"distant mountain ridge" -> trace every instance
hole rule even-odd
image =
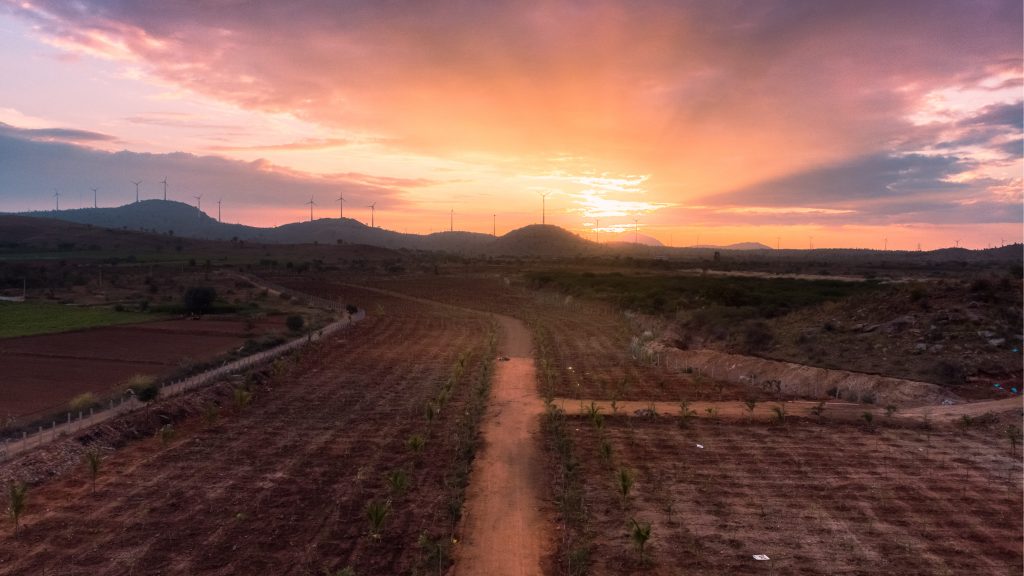
[[[112,208],[90,208],[22,213],[26,216],[50,218],[113,229],[139,230],[190,238],[213,240],[239,240],[274,244],[339,243],[361,244],[394,249],[409,249],[483,255],[566,257],[604,253],[647,254],[651,251],[671,251],[653,239],[637,244],[627,242],[595,243],[553,225],[529,225],[498,237],[479,233],[458,231],[433,233],[428,235],[408,234],[369,226],[351,218],[324,218],[266,228],[219,222],[194,206],[180,202],[151,199]],[[701,247],[722,250],[761,250],[769,247],[756,243],[745,243],[721,247]]]

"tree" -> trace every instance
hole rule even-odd
[[[26,505],[27,485],[21,482],[10,482],[8,491],[9,497],[9,503],[8,512],[15,525],[15,535],[17,535],[19,530],[19,521]]]
[[[197,287],[191,287],[186,290],[183,299],[183,303],[186,311],[192,314],[202,314],[207,312],[211,309],[216,297],[216,290],[211,287],[199,286]]]
[[[90,473],[92,485],[92,492],[95,493],[96,480],[101,466],[102,454],[98,448],[94,447],[86,451],[84,455],[84,459],[86,463]]]

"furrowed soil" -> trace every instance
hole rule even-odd
[[[117,389],[135,374],[159,375],[172,373],[184,363],[210,360],[239,347],[249,338],[284,330],[283,318],[268,318],[254,323],[252,331],[248,331],[244,321],[207,318],[199,321],[183,320],[166,320],[126,326],[112,326],[62,333],[0,339],[0,374],[4,374],[3,385],[0,389],[0,417],[21,417],[66,409],[67,402],[76,395],[87,392],[102,396]]]
[[[538,368],[554,396],[570,398],[669,401],[743,399],[753,394],[748,386],[724,382],[714,382],[704,376],[667,371],[664,367],[635,362],[631,356],[631,340],[649,330],[656,335],[661,327],[642,317],[629,317],[606,303],[571,298],[556,293],[531,290],[512,278],[494,274],[454,276],[417,276],[400,280],[374,280],[372,285],[416,296],[514,316],[527,322],[534,332],[535,345],[543,349],[548,361],[546,370],[542,362]],[[759,392],[758,398],[775,399],[783,396]]]
[[[605,418],[602,433],[585,417],[568,417],[583,478],[584,499],[592,541],[590,574],[904,574],[1020,574],[1022,570],[1022,469],[1019,455],[1011,455],[1009,441],[995,430],[977,430],[966,433],[880,428],[871,433],[856,425],[792,423],[783,426],[695,421],[682,430],[673,418]],[[652,525],[648,562],[643,564],[630,536],[630,519]],[[633,472],[635,482],[625,503],[616,487],[615,472],[622,467]],[[610,459],[600,455],[602,437],[612,446]],[[755,553],[769,556],[771,562],[752,559]]]
[[[0,537],[0,574],[182,574],[240,574],[317,575],[351,566],[360,574],[405,574],[437,568],[437,560],[418,544],[422,534],[443,546],[451,536],[461,507],[461,493],[453,471],[457,455],[453,440],[471,391],[469,375],[478,373],[489,326],[485,320],[367,293],[358,295],[371,314],[359,324],[274,365],[267,376],[251,384],[255,399],[243,409],[225,405],[213,425],[196,418],[176,424],[177,432],[166,445],[156,438],[131,443],[105,456],[93,495],[84,465],[64,476],[30,487],[21,535]],[[450,376],[457,356],[467,352],[471,361],[446,406],[428,428],[423,407]],[[371,536],[365,510],[369,501],[391,502],[380,538]],[[399,469],[407,471],[409,486],[406,492],[392,492],[384,475]],[[420,433],[427,442],[418,457],[407,446],[407,438]]]

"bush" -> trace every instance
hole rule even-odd
[[[770,326],[766,323],[762,321],[755,321],[747,324],[744,334],[744,348],[747,353],[754,353],[765,350],[774,341],[774,334]]]
[[[195,314],[201,314],[206,312],[211,309],[216,297],[216,291],[211,287],[190,287],[185,292],[183,299],[184,306],[187,312]]]
[[[144,375],[135,375],[129,381],[126,389],[133,393],[138,400],[144,402],[148,402],[156,399],[159,394],[159,387],[154,378]]]
[[[303,317],[298,315],[291,315],[286,318],[286,326],[289,330],[293,332],[297,332],[301,331],[305,324]]]
[[[68,406],[70,411],[75,412],[88,410],[97,406],[98,402],[96,395],[90,392],[84,393],[76,396],[70,401]]]

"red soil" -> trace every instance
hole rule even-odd
[[[204,319],[197,321],[181,319],[130,325],[104,327],[71,332],[6,339],[0,340],[0,372],[3,376],[3,384],[0,388],[0,417],[31,417],[65,409],[68,401],[80,393],[91,392],[100,396],[112,392],[135,374],[161,375],[172,372],[183,363],[210,360],[242,345],[248,337],[244,322],[237,320]],[[263,334],[284,328],[281,319],[268,319],[256,324],[253,334]]]
[[[349,330],[310,346],[294,360],[280,361],[256,392],[254,403],[241,412],[225,407],[218,423],[208,428],[195,421],[179,422],[177,437],[164,448],[156,438],[131,444],[105,457],[95,495],[91,494],[83,465],[77,472],[30,489],[23,534],[0,539],[0,574],[181,574],[319,574],[352,565],[358,574],[400,574],[428,566],[424,550],[417,543],[423,534],[446,541],[454,524],[449,474],[455,455],[453,435],[471,386],[460,384],[429,432],[423,416],[424,403],[441,387],[459,353],[481,346],[488,324],[481,318],[434,311],[381,297],[371,303],[380,303],[386,313],[370,317]],[[366,502],[391,498],[391,511],[380,539],[367,536]],[[405,494],[389,494],[384,475],[399,468],[409,471],[410,487]],[[414,457],[406,447],[407,438],[417,432],[427,439],[422,457]],[[474,373],[480,356],[465,372]]]

